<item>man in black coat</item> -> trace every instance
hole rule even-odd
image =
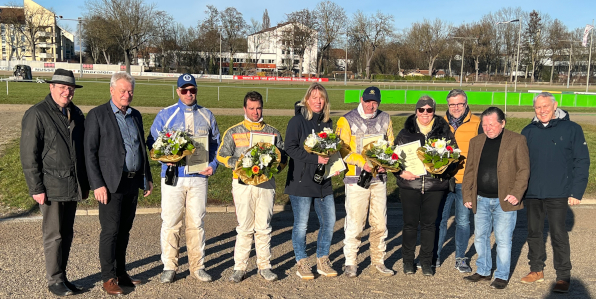
[[[57,296],[68,296],[81,289],[69,282],[66,276],[66,268],[73,236],[73,228],[76,211],[77,202],[88,197],[89,189],[85,166],[83,147],[84,130],[84,114],[72,101],[76,88],[83,87],[75,84],[75,78],[71,71],[57,69],[50,81],[50,94],[43,100],[26,111],[22,120],[22,128],[20,146],[21,163],[30,194],[39,205],[43,216],[42,230],[46,265],[46,275],[50,291]]]
[[[531,283],[544,281],[543,270],[545,266],[546,253],[543,235],[545,215],[548,219],[553,253],[553,261],[557,278],[553,291],[563,293],[568,292],[570,285],[570,272],[572,267],[570,257],[570,246],[568,234],[565,223],[569,206],[580,204],[588,182],[590,161],[588,148],[581,126],[570,120],[567,112],[557,107],[557,102],[551,93],[543,92],[534,97],[534,107],[536,115],[532,122],[523,129],[521,133],[526,137],[529,151],[530,163],[530,176],[524,203],[527,210],[528,230],[527,242],[529,250],[528,255],[531,273],[521,279],[521,283]]]
[[[144,139],[144,134],[141,114],[135,109],[128,107],[132,101],[135,81],[133,77],[124,72],[113,74],[110,84],[111,101],[95,108],[88,113],[85,125],[87,129],[85,137],[85,157],[90,186],[94,191],[94,196],[99,202],[99,217],[102,230],[100,235],[99,252],[104,290],[111,295],[118,295],[123,293],[121,286],[132,286],[140,284],[141,280],[133,279],[127,274],[125,257],[130,233],[135,215],[139,189],[144,189],[144,197],[150,196],[153,188],[152,179]]]

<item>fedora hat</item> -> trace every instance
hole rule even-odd
[[[72,86],[76,88],[82,88],[83,86],[75,84],[75,78],[73,72],[65,69],[57,68],[52,76],[52,80],[48,80],[44,81],[47,83],[51,83],[67,85]]]

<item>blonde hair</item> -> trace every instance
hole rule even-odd
[[[310,97],[313,91],[318,90],[320,96],[324,98],[324,106],[322,112],[324,116],[323,121],[327,123],[330,119],[330,107],[328,95],[324,86],[319,83],[315,82],[309,87],[304,97],[298,105],[304,107],[301,111],[304,118],[308,120],[311,120],[313,116],[313,112],[311,108],[310,108],[308,104],[308,100]]]

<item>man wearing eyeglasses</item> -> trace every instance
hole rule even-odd
[[[159,135],[165,128],[186,131],[192,137],[207,137],[208,143],[208,166],[202,171],[195,173],[186,165],[178,165],[177,170],[178,181],[173,185],[166,185],[165,180],[165,173],[169,163],[162,163],[161,180],[161,206],[162,210],[161,247],[162,252],[161,257],[164,267],[160,280],[163,284],[173,282],[179,265],[178,260],[180,244],[180,231],[182,224],[182,218],[185,213],[186,237],[186,243],[191,276],[203,282],[209,282],[213,279],[204,269],[204,250],[205,244],[204,221],[208,189],[207,178],[215,173],[217,166],[216,155],[220,142],[220,133],[214,116],[210,110],[197,104],[197,85],[194,77],[190,74],[183,74],[177,80],[177,92],[179,99],[177,103],[165,108],[158,113],[151,128],[151,133],[147,139],[148,148],[152,147]]]
[[[465,256],[468,245],[470,234],[470,210],[464,206],[462,195],[462,184],[466,160],[459,164],[458,170],[455,176],[455,188],[446,194],[444,207],[440,207],[440,213],[437,221],[439,223],[439,233],[437,234],[436,255],[436,266],[441,266],[441,251],[446,237],[447,229],[447,222],[450,216],[451,208],[454,203],[455,205],[455,268],[463,273],[468,273],[472,271]],[[472,114],[467,103],[467,95],[462,89],[452,89],[447,96],[448,110],[444,118],[449,123],[451,131],[454,133],[457,144],[462,151],[461,155],[467,158],[470,140],[474,137],[481,133],[480,118]]]
[[[38,204],[43,216],[42,227],[46,274],[49,291],[58,296],[68,296],[81,289],[70,282],[65,273],[73,237],[73,228],[77,206],[77,202],[88,197],[89,189],[83,151],[84,125],[84,114],[72,101],[76,88],[83,88],[76,84],[73,72],[57,68],[51,80],[48,80],[50,92],[43,100],[26,111],[23,117],[20,144],[20,155],[24,176],[29,189],[29,193]]]

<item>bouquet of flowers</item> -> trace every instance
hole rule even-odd
[[[444,137],[440,139],[428,139],[423,147],[418,148],[417,153],[418,156],[425,166],[427,172],[434,174],[442,174],[447,168],[451,164],[459,160],[461,155],[461,150],[450,145],[451,141],[447,141]]]
[[[375,169],[382,167],[390,172],[396,172],[400,170],[400,166],[401,162],[399,156],[396,152],[396,146],[390,146],[388,142],[384,139],[380,139],[375,142],[372,142],[364,146],[362,154],[367,160],[371,162]]]
[[[167,163],[177,163],[185,157],[190,155],[194,152],[195,148],[190,138],[186,132],[172,129],[165,128],[159,133],[158,137],[152,147],[150,154],[151,159]]]
[[[259,143],[250,148],[239,158],[233,171],[245,184],[258,185],[271,179],[273,175],[278,173],[278,169],[281,159],[281,154],[278,148],[272,144],[259,142]]]
[[[315,134],[314,129],[311,134],[305,139],[304,147],[307,152],[316,154],[324,157],[328,157],[338,151],[342,147],[342,142],[340,138],[334,133],[332,129],[324,128],[322,132],[316,133]]]

